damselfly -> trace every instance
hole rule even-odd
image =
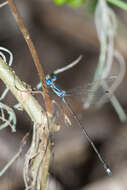
[[[82,125],[79,119],[75,113],[76,112],[73,112],[70,105],[65,98],[67,95],[66,91],[61,89],[56,86],[55,82],[57,79],[56,75],[47,75],[46,79],[46,83],[53,91],[64,103],[69,111],[72,115],[73,117],[76,121],[82,131],[82,132],[86,137],[88,141],[97,155],[101,163],[102,163],[105,170],[107,174],[111,176],[112,174],[111,170],[110,169],[107,165],[103,158],[97,149],[95,145],[89,136],[87,132],[83,126]]]

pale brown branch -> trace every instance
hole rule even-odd
[[[45,173],[48,174],[47,170],[49,163],[50,159],[50,147],[49,134],[48,127],[47,116],[48,113],[45,113],[44,109],[40,106],[36,99],[30,94],[26,87],[16,75],[14,71],[0,58],[0,78],[10,90],[16,98],[23,108],[27,113],[31,119],[34,123],[35,124],[38,136],[38,144],[35,146],[38,146],[37,153],[36,151],[37,155],[33,160],[33,167],[35,168],[37,162],[41,163],[40,162],[40,160],[44,160],[42,163],[40,168],[39,169],[39,176],[36,177],[40,177],[40,172],[43,168],[45,170],[42,176],[42,180],[44,185],[45,186],[47,178],[45,177]],[[49,121],[50,119],[50,117],[48,117]]]

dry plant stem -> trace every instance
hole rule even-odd
[[[41,184],[41,189],[44,190],[46,188],[47,184],[47,178],[48,176],[47,175],[49,166],[50,154],[50,150],[51,146],[50,148],[51,144],[49,143],[48,142],[47,150],[47,154],[45,154],[44,160],[45,166],[44,163],[42,168],[44,183],[42,179]]]
[[[0,107],[1,113],[0,120],[4,122],[4,123],[0,125],[0,130],[1,130],[9,126],[11,127],[12,132],[16,132],[16,116],[13,110],[14,109],[12,109],[6,105],[1,102],[0,103]],[[8,114],[9,116],[7,119],[4,112],[5,109]]]
[[[35,64],[39,75],[42,80],[45,78],[44,75],[42,68],[40,64],[38,56],[35,48],[33,43],[27,30],[17,10],[13,0],[8,0],[9,5],[12,12],[16,20],[21,32],[22,32],[22,34],[28,46],[30,51]]]
[[[18,151],[15,155],[8,163],[0,173],[0,177],[1,176],[7,171],[5,170],[9,170],[7,169],[17,160],[15,159],[19,159],[18,158],[22,152],[22,150],[24,147],[26,143],[27,137],[30,135],[27,133],[22,140],[20,147]]]
[[[40,78],[43,82],[43,87],[45,103],[46,110],[50,113],[52,113],[52,106],[51,101],[48,95],[48,91],[46,87],[45,89],[46,86],[44,73],[39,60],[36,50],[28,32],[27,29],[24,24],[16,8],[15,4],[13,0],[8,0],[9,5],[12,12],[16,20],[20,30],[21,30],[23,36],[28,46],[30,51],[36,67]],[[47,126],[46,128],[45,126],[46,135],[44,140],[43,138],[43,146],[39,148],[43,150],[45,149],[43,148],[48,146],[49,149],[50,147],[51,146],[47,144],[50,143],[48,139],[49,139],[49,126]],[[46,170],[47,171],[48,171],[49,159],[48,160],[44,159],[43,163],[41,168]],[[44,155],[45,158],[49,158],[50,153],[50,149],[46,151]],[[45,181],[47,177],[45,177],[43,178],[42,176],[42,181],[44,185],[42,185],[43,188],[41,189],[45,189],[45,187],[46,181]],[[48,172],[47,172],[46,176],[47,176]],[[46,166],[47,168],[44,167]],[[43,133],[42,134],[43,136]]]
[[[25,190],[32,189],[40,190],[40,188],[40,186],[42,190],[43,189],[45,189],[47,180],[48,167],[46,164],[47,160],[49,163],[50,157],[46,157],[47,155],[50,156],[50,152],[48,154],[47,151],[50,151],[50,147],[50,143],[47,143],[47,145],[45,148],[41,148],[44,146],[44,142],[45,136],[40,133],[38,133],[39,127],[40,129],[39,125],[34,125],[33,128],[33,136],[32,143],[29,150],[26,155],[24,171],[24,178],[25,186]],[[42,138],[40,138],[43,136],[43,141],[40,142],[40,145],[39,142]],[[43,184],[43,188],[41,187],[42,186],[41,183]],[[44,163],[45,163],[45,165],[41,164]],[[29,173],[31,174],[29,177]],[[34,163],[34,164],[31,163],[35,162]],[[39,143],[39,147],[38,145]],[[46,158],[46,162],[45,160]],[[46,172],[46,176],[45,174]],[[43,175],[43,179],[42,177]],[[32,182],[31,180],[32,178]],[[37,129],[38,127],[38,130]]]
[[[48,164],[50,160],[50,150],[46,151],[46,152],[44,155],[43,152],[45,152],[47,146],[47,142],[49,138],[47,136],[47,132],[48,131],[44,130],[48,128],[47,117],[47,116],[44,111],[44,110],[39,104],[37,101],[27,90],[25,86],[15,74],[15,73],[0,57],[0,78],[4,83],[10,90],[27,113],[31,119],[34,123],[36,127],[37,133],[41,142],[42,143],[38,143],[38,153],[37,151],[38,156],[35,157],[35,162],[33,162],[33,167],[35,167],[36,163],[40,163],[40,160],[42,160],[42,157],[48,158],[49,160],[45,160],[42,165],[40,169],[45,168],[47,165],[46,171],[48,171],[48,169],[47,162]],[[43,184],[46,184],[45,177],[44,178],[42,177]],[[16,88],[17,85],[18,89]]]
[[[14,1],[12,0],[8,0],[8,3],[13,14],[15,18],[21,32],[27,44],[33,59],[40,78],[43,82],[43,87],[45,102],[47,112],[48,110],[51,114],[52,112],[52,105],[50,99],[48,95],[48,90],[44,87],[48,87],[47,86],[45,82],[45,77],[44,72],[40,63],[37,52],[36,51],[35,47],[30,37],[29,33],[22,20],[22,19],[19,14],[15,5]]]
[[[9,1],[6,1],[0,4],[0,8],[1,8],[9,3],[7,2]]]
[[[28,91],[25,86],[15,74],[15,73],[0,57],[0,78],[4,83],[11,91],[18,101],[22,105],[24,109],[28,114],[33,122],[41,124],[42,122],[42,111],[44,111],[41,106],[40,106],[36,100]],[[17,86],[20,90],[19,91],[16,87]],[[16,86],[14,85],[16,84]]]

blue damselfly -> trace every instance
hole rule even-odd
[[[47,75],[46,79],[46,83],[59,98],[60,96],[60,98],[64,103],[69,111],[72,115],[73,117],[76,121],[82,131],[82,132],[86,137],[88,141],[97,155],[101,163],[102,163],[105,170],[108,175],[112,175],[112,173],[110,169],[107,165],[106,163],[97,149],[95,145],[89,136],[86,130],[82,125],[79,119],[75,113],[76,112],[73,112],[69,103],[67,102],[66,97],[68,95],[66,91],[61,89],[56,86],[55,82],[57,79],[56,75]]]

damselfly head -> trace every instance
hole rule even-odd
[[[51,83],[57,80],[57,79],[56,75],[52,74],[48,75],[46,75],[46,83],[47,85],[51,85]]]
[[[51,85],[52,81],[52,79],[50,75],[48,75],[50,74],[46,75],[46,83],[49,87]]]
[[[47,78],[46,83],[48,86],[51,85],[52,82],[49,78],[48,80]]]

